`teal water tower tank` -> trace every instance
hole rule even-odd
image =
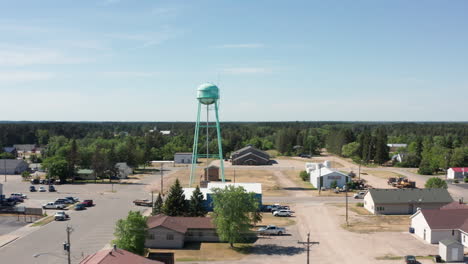
[[[197,98],[200,102],[201,103],[207,105],[213,104],[215,101],[219,99],[219,90],[217,86],[211,83],[204,83],[197,88]]]

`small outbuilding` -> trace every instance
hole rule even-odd
[[[232,153],[231,155],[231,159],[232,165],[269,165],[270,163],[270,156],[269,154],[250,145],[248,146],[243,148]]]
[[[175,153],[174,158],[174,163],[177,164],[190,164],[192,163],[193,155],[192,153],[186,152],[178,152],[180,153]]]
[[[94,180],[96,178],[92,169],[79,169],[77,172],[77,179],[84,180]]]
[[[454,179],[452,180],[458,179],[458,180],[468,177],[468,167],[452,167],[447,170],[447,178],[450,179]]]
[[[306,170],[310,177],[310,182],[314,187],[319,188],[329,188],[336,183],[336,187],[342,188],[347,182],[351,181],[351,177],[346,174],[330,168],[331,164],[328,160],[323,163],[306,163]]]
[[[219,181],[219,167],[215,166],[216,165],[212,165],[204,169],[204,180],[207,181]]]
[[[439,254],[444,261],[447,262],[462,262],[464,259],[464,249],[462,244],[457,241],[453,239],[445,239],[440,241],[439,242]]]

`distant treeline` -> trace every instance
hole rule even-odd
[[[406,143],[409,147],[396,151],[405,155],[405,160],[396,165],[420,167],[424,173],[433,173],[452,165],[457,166],[468,165],[468,123],[439,123],[353,122],[223,122],[221,125],[224,153],[226,157],[233,151],[250,144],[264,150],[276,150],[283,155],[318,154],[321,148],[326,147],[329,152],[348,157],[367,163],[372,162],[382,164],[389,160],[392,154],[387,147],[386,143]],[[77,167],[95,167],[99,171],[105,171],[102,164],[94,164],[104,157],[110,163],[123,160],[133,166],[147,163],[151,160],[172,160],[174,152],[191,152],[193,144],[194,122],[0,122],[0,145],[4,147],[16,144],[29,144],[48,145],[45,155],[46,158],[64,161],[72,164],[65,164],[73,171]],[[210,144],[210,153],[217,151],[217,142],[213,140]],[[205,133],[200,133],[200,149],[204,149]],[[171,130],[171,135],[161,135],[160,130]],[[214,128],[211,132],[214,138]]]

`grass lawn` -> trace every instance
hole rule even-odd
[[[239,260],[248,254],[250,248],[252,244],[246,244],[236,243],[234,249],[230,248],[229,243],[186,243],[186,246],[182,249],[150,249],[149,252],[173,252],[175,257],[175,262],[190,261],[198,261],[235,260]]]
[[[259,227],[270,225],[274,225],[282,227],[287,226],[289,226],[295,224],[295,221],[293,217],[277,217],[273,216],[271,212],[264,212],[266,213],[262,213],[262,221],[258,223],[257,224],[255,228],[256,229]]]
[[[316,188],[309,182],[305,181],[303,181],[299,176],[301,170],[285,170],[281,172],[285,175],[297,185],[298,187],[307,189],[312,190]]]
[[[33,227],[38,226],[42,226],[47,224],[53,221],[54,221],[54,216],[47,216],[45,217],[40,220],[36,222],[31,225]]]
[[[350,218],[350,222],[349,226],[343,225],[343,228],[349,231],[359,233],[387,232],[398,232],[407,231],[410,224],[410,220],[409,215],[358,215]]]
[[[365,170],[364,172],[373,176],[380,178],[387,179],[391,177],[397,177],[395,178],[404,177],[403,175],[393,172],[387,171],[383,171],[369,170]]]

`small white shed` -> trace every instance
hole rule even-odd
[[[180,152],[179,153],[175,153],[174,158],[174,163],[179,164],[191,164],[192,162],[192,153],[184,152],[185,153]]]
[[[445,239],[440,241],[439,242],[439,254],[444,261],[449,262],[460,262],[464,260],[464,252],[463,245],[457,241],[452,239]]]

